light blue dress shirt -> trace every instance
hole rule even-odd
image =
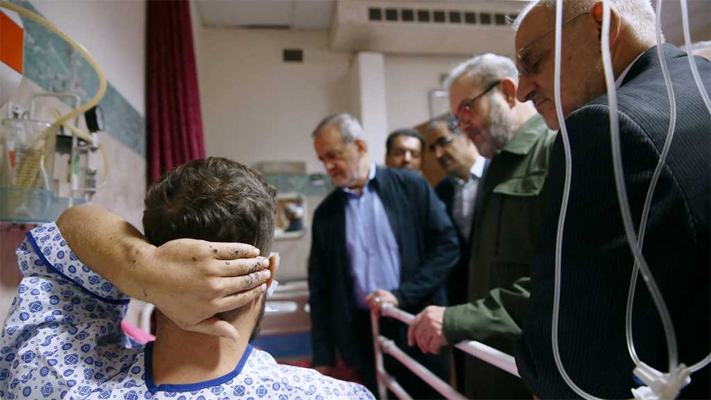
[[[371,163],[368,181],[360,194],[346,188],[342,189],[348,196],[346,207],[346,242],[350,263],[351,273],[354,283],[354,294],[358,307],[365,309],[369,308],[364,298],[378,288],[390,291],[398,288],[400,283],[401,263],[398,245],[384,207],[378,194],[372,186],[376,170],[375,163]]]

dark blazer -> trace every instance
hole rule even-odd
[[[459,262],[451,272],[448,287],[448,300],[450,305],[457,305],[467,302],[468,298],[467,284],[469,278],[470,240],[466,240],[459,228],[454,222],[453,209],[453,204],[457,186],[456,179],[448,175],[436,186],[435,191],[440,200],[444,203],[447,213],[453,222],[454,227],[457,232],[461,250]],[[487,159],[484,174],[489,163]],[[469,233],[471,238],[473,223]],[[482,178],[479,183],[479,189],[483,180]],[[477,201],[475,200],[475,214]]]
[[[418,173],[378,167],[374,179],[369,183],[377,192],[383,204],[398,244],[401,261],[401,280],[399,288],[393,291],[399,302],[399,308],[416,314],[428,305],[446,305],[446,291],[444,286],[451,270],[459,260],[459,246],[455,229],[447,216],[443,205],[425,179]],[[357,351],[353,313],[356,309],[349,259],[346,247],[345,214],[346,194],[339,188],[328,195],[314,213],[312,244],[309,262],[309,280],[314,366],[325,365],[335,365],[335,349],[339,351],[347,363],[360,367],[362,358]]]
[[[559,340],[561,358],[568,374],[577,385],[589,393],[602,398],[630,398],[630,388],[640,386],[633,381],[634,365],[626,348],[625,331],[626,300],[634,261],[624,233],[614,181],[609,128],[608,98],[604,95],[588,103],[566,119],[572,153],[572,183],[563,240],[562,283]],[[711,351],[710,320],[711,313],[709,235],[711,118],[694,83],[686,54],[673,46],[665,44],[664,51],[676,95],[677,115],[675,135],[654,195],[644,242],[643,252],[673,319],[679,351],[679,361],[688,365],[696,364]],[[534,395],[543,398],[572,398],[577,396],[563,381],[554,362],[551,341],[556,235],[565,173],[563,144],[559,136],[551,154],[548,182],[550,189],[539,245],[532,269],[532,287],[527,320],[516,350],[517,365],[523,379]],[[645,196],[666,138],[670,119],[667,95],[656,47],[644,53],[633,65],[618,91],[620,134],[623,156],[624,176],[634,222],[638,230]],[[659,370],[667,371],[666,343],[660,320],[648,290],[640,276],[638,281],[633,316],[634,345],[641,360]],[[709,398],[709,366],[692,376],[692,384],[681,392],[682,397]],[[696,57],[695,61],[707,91],[711,92],[711,61]]]
[[[464,238],[463,234],[459,229],[458,225],[454,224],[453,209],[452,210],[456,188],[456,183],[454,177],[447,176],[436,186],[435,191],[440,199],[444,203],[447,213],[451,219],[457,232],[460,245],[460,260],[451,272],[448,285],[448,301],[450,305],[456,305],[466,302],[467,298],[467,289],[466,282],[468,282],[468,267],[470,249],[469,242]]]

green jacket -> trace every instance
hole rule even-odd
[[[443,331],[449,343],[457,343],[463,340],[477,340],[512,355],[514,340],[520,335],[529,296],[529,272],[538,231],[543,215],[543,196],[541,196],[548,170],[549,153],[555,138],[556,132],[548,130],[542,117],[538,114],[528,120],[492,159],[483,181],[476,202],[474,227],[472,236],[468,293],[470,303],[449,307],[444,312]],[[502,371],[469,357],[466,366],[466,393],[469,398],[501,398],[531,397],[523,388],[520,380]]]

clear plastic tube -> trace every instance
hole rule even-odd
[[[610,16],[611,11],[609,1],[603,0],[603,22],[601,42],[605,80],[608,94],[610,113],[610,124],[615,182],[626,236],[635,259],[635,271],[637,264],[641,270],[643,278],[649,289],[663,323],[667,345],[670,371],[676,369],[678,362],[676,339],[672,321],[663,298],[641,252],[641,241],[639,244],[633,225],[624,180],[619,134],[619,127],[616,91],[609,44]],[[562,246],[565,218],[569,197],[571,174],[571,154],[566,125],[561,103],[560,84],[563,0],[557,0],[556,9],[555,93],[556,109],[564,145],[566,160],[566,169],[563,198],[559,218],[556,242],[554,307],[552,322],[552,340],[555,363],[564,381],[580,396],[587,399],[598,399],[578,387],[567,374],[561,360],[558,342],[558,327],[560,306]],[[660,162],[655,170],[656,177],[650,185],[647,196],[650,203],[664,159],[660,157]],[[665,79],[668,92],[672,92],[667,70]],[[629,345],[631,356],[638,361],[633,345]],[[668,135],[665,147],[667,153],[671,141]],[[630,294],[634,299],[634,288],[631,284]],[[675,121],[669,127],[673,133]],[[658,31],[658,39],[662,38]],[[673,105],[675,101],[669,101]],[[632,337],[630,332],[628,338]]]
[[[615,183],[624,227],[629,247],[632,251],[635,260],[639,265],[643,278],[649,289],[658,312],[661,318],[667,344],[669,367],[669,371],[675,370],[678,365],[678,355],[675,332],[670,314],[662,295],[654,279],[638,244],[637,236],[634,229],[624,178],[619,130],[618,111],[616,94],[609,43],[610,7],[609,0],[603,0],[604,5],[602,35],[602,44],[603,66],[608,94],[610,114],[610,125]]]
[[[656,8],[656,34],[658,55],[667,91],[670,108],[670,118],[668,131],[664,146],[659,160],[652,177],[643,208],[638,237],[638,244],[640,249],[643,249],[644,238],[651,204],[658,180],[664,167],[667,156],[674,136],[677,114],[675,97],[671,80],[663,50],[664,41],[662,37],[661,22],[661,13],[663,4],[663,0],[658,0]],[[639,271],[639,265],[636,261],[633,269],[628,296],[626,315],[626,337],[628,350],[633,361],[637,366],[641,362],[637,354],[634,346],[632,322],[634,299]]]
[[[562,44],[563,0],[556,0],[556,9],[555,48],[554,91],[557,116],[564,145],[565,157],[565,175],[563,197],[559,217],[556,241],[555,264],[555,279],[554,300],[552,320],[552,332],[551,336],[553,353],[557,368],[563,379],[569,387],[582,397],[589,400],[598,400],[600,399],[589,394],[577,386],[568,375],[562,362],[560,355],[558,332],[561,286],[562,243],[569,196],[572,171],[572,158],[566,124],[561,101],[561,62],[562,58],[561,51]]]

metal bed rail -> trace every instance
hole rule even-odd
[[[388,389],[400,399],[411,399],[411,397],[384,368],[383,354],[388,354],[397,360],[445,397],[446,399],[467,399],[447,383],[420,364],[395,345],[392,340],[380,335],[377,313],[371,312],[371,322],[373,334],[377,381],[379,398],[386,399]],[[463,341],[453,346],[515,376],[520,377],[516,366],[514,357],[477,341]],[[381,316],[395,319],[409,326],[416,317],[387,303],[381,307]]]

